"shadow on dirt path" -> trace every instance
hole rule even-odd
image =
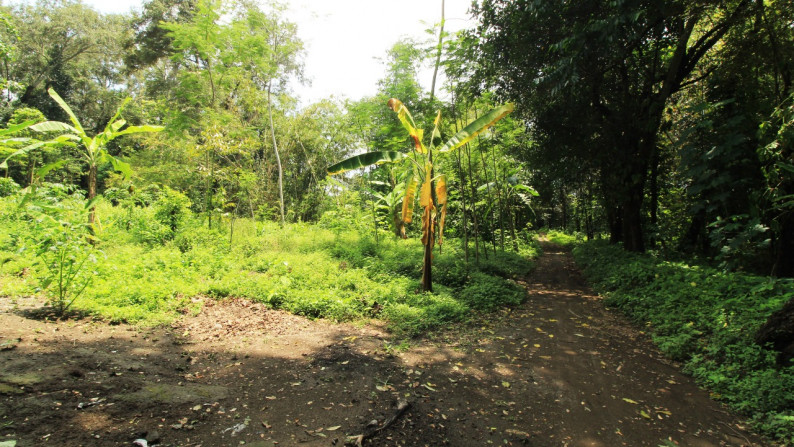
[[[612,312],[587,288],[568,253],[548,244],[533,274],[524,282],[529,294],[525,304],[407,346],[398,344],[380,329],[307,320],[242,300],[206,301],[202,312],[165,329],[144,330],[84,320],[53,322],[32,320],[0,297],[0,338],[9,342],[0,353],[0,440],[18,440],[18,446],[131,446],[135,438],[165,446],[342,446],[348,436],[364,433],[368,424],[377,427],[392,416],[399,400],[408,400],[412,406],[391,425],[363,445],[382,446],[645,446],[676,445],[698,447],[770,445],[746,432],[740,422],[656,352],[645,336]]]

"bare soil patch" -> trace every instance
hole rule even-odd
[[[713,400],[652,347],[647,336],[604,307],[580,277],[569,254],[549,245],[534,274],[524,282],[530,296],[525,304],[423,340],[413,340],[407,349],[377,327],[312,321],[242,300],[206,301],[199,316],[187,316],[170,327],[146,330],[84,318],[46,322],[29,311],[41,305],[34,300],[0,299],[0,441],[16,440],[19,446],[131,446],[136,439],[163,446],[342,446],[348,437],[373,431],[396,414],[398,402],[405,400],[411,405],[388,427],[378,432],[364,446],[644,446],[675,445],[701,447],[773,445],[747,432],[742,422]]]

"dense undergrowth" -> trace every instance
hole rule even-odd
[[[558,230],[542,230],[538,232],[546,237],[548,241],[560,246],[572,248],[577,242],[583,241],[582,235],[577,233],[572,235]]]
[[[654,340],[665,354],[676,360],[684,362],[685,371],[691,374],[715,396],[749,417],[760,431],[789,443],[794,442],[794,366],[780,367],[775,364],[776,353],[753,342],[754,335],[770,314],[779,308],[794,295],[794,282],[790,279],[777,279],[740,273],[728,273],[711,268],[661,260],[652,256],[629,253],[616,246],[597,241],[578,245],[574,250],[574,256],[595,290],[606,297],[606,304],[620,309],[636,322],[649,328]]]
[[[338,211],[328,212],[318,224],[294,223],[282,228],[273,222],[254,222],[250,219],[215,218],[215,227],[208,230],[206,220],[188,210],[187,198],[166,188],[143,203],[122,202],[113,207],[109,201],[99,201],[98,212],[102,230],[97,234],[101,241],[94,248],[73,234],[84,219],[85,202],[77,195],[53,186],[43,195],[53,206],[29,205],[19,208],[20,195],[0,199],[0,297],[16,297],[40,294],[53,297],[53,254],[64,252],[78,262],[85,253],[89,255],[71,286],[74,293],[81,284],[88,284],[71,308],[112,320],[151,325],[169,322],[179,314],[197,310],[198,297],[242,297],[312,318],[326,318],[341,321],[374,318],[384,319],[395,333],[409,337],[449,323],[467,320],[475,311],[490,311],[499,306],[519,304],[525,297],[525,290],[511,279],[528,273],[538,249],[534,244],[523,244],[520,253],[498,253],[476,265],[466,263],[458,240],[446,239],[442,250],[436,249],[434,263],[434,293],[420,293],[422,246],[418,239],[398,240],[383,230],[376,243],[369,221]]]

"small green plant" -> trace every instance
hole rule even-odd
[[[565,247],[571,247],[578,242],[582,240],[581,234],[577,234],[573,235],[557,230],[550,230],[545,234],[549,241],[555,244]]]
[[[92,281],[96,272],[91,267],[96,264],[98,251],[86,237],[86,218],[91,204],[77,197],[72,197],[66,200],[52,203],[34,199],[27,210],[33,217],[37,227],[34,234],[39,235],[37,256],[44,267],[40,282],[41,287],[58,317],[65,315],[75,301],[81,296]],[[37,193],[39,200],[46,189],[40,189]]]

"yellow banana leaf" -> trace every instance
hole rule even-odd
[[[416,128],[415,123],[410,113],[403,103],[398,99],[392,98],[388,101],[388,105],[398,116],[398,118],[411,137],[413,139],[416,151],[423,154],[427,154],[427,150],[422,142],[423,136],[423,130]]]
[[[415,176],[411,176],[406,185],[406,189],[402,207],[402,219],[403,223],[407,224],[412,221],[412,217],[414,201],[417,185],[417,181]]]
[[[443,233],[445,222],[447,206],[447,184],[445,175],[442,175],[437,178],[436,183],[436,195],[438,203],[441,207],[441,214],[439,222],[439,238],[438,243],[440,247],[443,243]]]
[[[434,230],[433,208],[431,201],[431,206],[425,207],[422,219],[422,225],[423,231],[421,240],[424,246],[428,244],[428,237],[432,241]]]
[[[431,183],[431,179],[429,174],[431,171],[431,165],[427,162],[425,170],[425,180],[422,186],[420,193],[420,205],[424,208],[433,207],[432,194]]]
[[[436,194],[437,200],[439,205],[447,202],[447,183],[445,175],[440,175],[436,180]]]
[[[424,210],[422,220],[422,227],[423,231],[422,240],[423,244],[428,245],[428,237],[432,241],[434,230],[434,218],[433,214],[434,210],[434,206],[432,196],[432,184],[430,174],[432,165],[427,162],[425,169],[425,179],[420,192],[420,205]]]
[[[443,243],[443,234],[445,222],[447,208],[447,204],[445,202],[441,207],[441,216],[439,222],[439,237],[438,244],[440,247]]]

